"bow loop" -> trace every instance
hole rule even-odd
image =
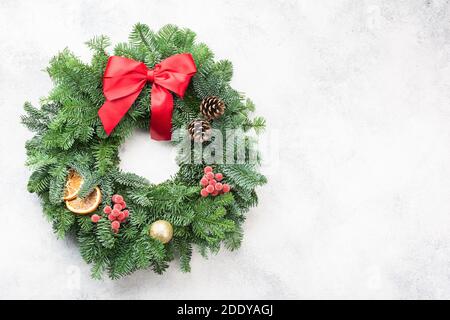
[[[191,54],[177,54],[166,59],[155,65],[154,69],[149,69],[144,63],[123,57],[113,56],[109,58],[104,74],[103,81],[103,90],[106,100],[98,113],[104,127],[106,133],[109,135],[125,115],[133,103],[137,98],[147,82],[152,83],[151,106],[151,110],[152,114],[150,126],[150,133],[152,138],[158,140],[171,140],[171,120],[173,108],[173,97],[169,91],[173,92],[182,98],[189,84],[190,80],[197,70]]]

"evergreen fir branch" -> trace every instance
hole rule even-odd
[[[81,176],[86,177],[90,175],[91,175],[91,170],[92,170],[91,166],[94,160],[92,156],[86,152],[79,152],[82,150],[78,150],[73,153],[69,155],[68,164],[68,166],[78,172]]]
[[[65,178],[56,177],[52,177],[54,178],[50,181],[49,190],[49,199],[52,204],[58,204],[62,202],[65,183]]]
[[[253,165],[245,164],[236,164],[232,165],[221,165],[220,169],[225,175],[233,184],[250,191],[256,187],[264,184],[268,181],[263,175],[259,173],[254,170]]]
[[[266,122],[264,118],[262,117],[256,117],[252,120],[248,120],[243,126],[244,130],[249,130],[247,129],[253,128],[257,134],[259,134],[264,131],[266,124]]]
[[[188,185],[193,185],[198,184],[203,175],[203,165],[199,164],[180,164],[179,169],[175,177],[175,182],[179,182]]]
[[[99,176],[97,176],[94,174],[83,174],[83,183],[79,191],[78,192],[78,197],[83,198],[89,195],[94,189],[96,187],[100,184],[101,180]]]
[[[113,179],[110,175],[106,175],[108,176],[103,177],[99,186],[101,190],[102,194],[102,205],[105,206],[110,205],[111,199],[114,193],[115,189],[113,181]]]
[[[198,72],[194,77],[194,79],[200,76],[205,76],[209,73],[207,73],[208,69],[207,69],[212,63],[212,58],[215,56],[205,43],[201,43],[193,46],[192,51],[191,53],[197,66]],[[202,69],[206,69],[202,71]],[[203,95],[202,98],[204,97]]]
[[[231,251],[238,249],[241,245],[243,238],[243,231],[241,226],[237,225],[235,229],[231,232],[227,233],[225,238],[224,240],[224,244],[227,249]]]
[[[43,210],[45,215],[52,223],[54,231],[58,238],[64,238],[66,234],[71,228],[75,221],[75,216],[69,211],[63,207],[54,205],[46,200],[44,200]]]
[[[51,177],[47,172],[34,171],[30,177],[30,178],[27,185],[28,191],[34,193],[39,193],[43,192],[49,188]]]
[[[145,269],[150,267],[152,257],[153,257],[151,249],[152,245],[149,236],[145,234],[139,238],[135,241],[133,247],[132,245],[133,250],[131,254],[132,258],[135,262],[137,268],[141,269]]]
[[[226,214],[226,210],[222,207],[218,207],[215,211],[206,213],[205,212],[201,212],[197,214],[192,224],[192,229],[195,235],[200,238],[206,240],[211,247],[223,240],[226,232],[233,231],[234,226],[234,222],[232,220],[220,219]]]
[[[175,35],[174,39],[174,43],[177,48],[179,53],[182,53],[191,51],[192,47],[193,47],[196,35],[194,32],[188,29],[180,29]]]
[[[101,256],[97,257],[96,261],[94,261],[94,265],[92,266],[91,273],[92,278],[95,279],[100,280],[103,274],[107,269],[108,268],[109,260],[106,255],[99,255]]]
[[[51,178],[49,186],[49,199],[50,203],[54,204],[58,204],[62,202],[63,198],[64,189],[68,171],[66,166],[64,163],[60,163],[59,165],[52,167],[49,171]]]
[[[148,238],[148,249],[151,255],[151,260],[158,263],[162,263],[165,260],[166,256],[166,252],[165,247],[160,241],[150,238]]]
[[[94,156],[96,161],[95,166],[99,175],[104,175],[111,169],[112,169],[115,163],[115,157],[117,153],[117,147],[114,145],[107,142],[102,141],[94,146],[93,151]]]
[[[254,112],[256,108],[255,109],[255,105],[254,103],[251,99],[247,98],[246,101],[245,105],[246,109],[247,109],[251,112]]]
[[[113,233],[111,229],[111,225],[109,221],[107,219],[103,218],[97,223],[96,234],[98,240],[104,248],[110,249],[114,247],[116,240]]]
[[[191,270],[190,263],[192,256],[192,244],[191,244],[185,240],[187,239],[181,239],[183,240],[174,241],[174,246],[176,249],[179,255],[180,263],[180,267],[183,272],[190,272]]]
[[[119,43],[115,46],[114,51],[114,55],[120,56],[132,59],[136,59],[138,58],[136,55],[136,51],[133,47],[133,46],[127,43]]]
[[[168,24],[161,28],[156,35],[158,52],[160,52],[163,57],[167,57],[177,53],[177,49],[175,45],[174,40],[178,31],[179,31],[178,27],[174,25]]]
[[[147,194],[148,192],[146,188],[140,188],[142,189],[137,189],[132,191],[128,193],[128,197],[131,198],[129,199],[140,206],[145,207],[151,207],[154,203],[148,198]]]
[[[175,211],[178,211],[176,212],[168,212],[163,215],[164,220],[166,220],[170,222],[173,226],[186,226],[190,224],[193,221],[195,214],[192,209],[185,206],[179,206],[183,208]]]
[[[226,82],[230,82],[232,78],[233,74],[233,66],[231,62],[227,60],[220,60],[214,64],[214,72],[215,72],[219,75],[222,80]]]
[[[69,211],[65,209],[60,209],[59,212],[58,218],[53,221],[53,227],[58,238],[64,238],[66,234],[71,228],[72,226],[75,222],[75,217],[72,212]]]
[[[46,111],[35,109],[29,102],[25,102],[24,109],[27,113],[27,115],[21,115],[21,122],[31,131],[38,133],[42,133],[47,127],[49,120],[49,115],[44,112]]]
[[[252,207],[256,206],[258,202],[258,198],[256,193],[254,190],[249,193],[248,190],[242,189],[238,187],[234,190],[235,195],[236,203],[239,207],[241,211],[246,212],[251,207]]]
[[[168,263],[169,262],[165,260],[163,261],[152,261],[151,266],[152,264],[152,270],[156,273],[160,275],[169,267]]]
[[[232,193],[226,193],[216,197],[213,202],[215,206],[224,206],[231,205],[234,201],[234,197]]]
[[[138,23],[133,27],[131,34],[130,32],[129,40],[131,44],[138,47],[144,45],[150,52],[155,53],[157,52],[156,36],[154,32],[150,30],[148,26],[144,24]]]
[[[118,246],[117,251],[116,249],[114,258],[111,262],[109,268],[109,274],[112,279],[117,279],[127,275],[134,271],[136,267],[135,266],[133,259],[130,259],[133,253],[133,246]]]
[[[93,230],[94,226],[89,216],[78,216],[76,220],[77,220],[79,228],[83,233],[89,233]]]
[[[115,182],[119,184],[124,186],[137,188],[142,187],[143,187],[149,184],[148,180],[133,173],[123,172],[119,170],[113,175]]]
[[[48,153],[44,153],[39,150],[36,150],[36,151],[29,155],[28,159],[26,162],[26,166],[27,166],[32,169],[35,170],[45,169],[52,165],[54,165],[58,163],[58,159],[54,156]]]
[[[149,223],[148,218],[148,216],[145,210],[145,209],[142,208],[138,206],[135,206],[132,210],[130,218],[130,223],[134,226],[141,228]]]
[[[123,228],[121,228],[121,235],[124,240],[131,242],[135,241],[137,237],[141,230],[139,229],[135,226],[127,223],[128,224],[123,225],[122,224]]]
[[[94,262],[98,255],[99,249],[100,249],[98,243],[98,242],[94,234],[89,232],[80,232],[78,235],[78,240],[80,251],[82,257],[87,263],[91,263]]]
[[[207,242],[203,241],[196,241],[196,243],[198,250],[200,254],[204,259],[208,259],[208,255],[209,249]]]
[[[111,45],[110,39],[106,36],[102,35],[101,36],[97,36],[93,38],[85,43],[91,50],[96,51],[104,52],[104,51],[107,47]]]
[[[45,102],[42,104],[41,111],[46,113],[45,114],[50,118],[56,115],[59,111],[61,107],[62,106],[58,103],[53,102],[49,101]]]
[[[67,49],[65,49],[50,61],[50,65],[47,69],[47,71],[56,84],[62,86],[74,97],[81,99],[89,98],[88,91],[86,89],[90,82],[85,80],[91,80],[92,75],[89,71],[89,68],[79,59]]]

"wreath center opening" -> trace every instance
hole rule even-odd
[[[136,130],[133,135],[122,144],[119,149],[119,156],[121,160],[120,164],[120,168],[126,172],[132,172],[148,179],[151,183],[158,184],[165,181],[177,173],[179,168],[175,160],[176,154],[176,148],[172,145],[170,141],[159,141],[151,140],[149,137],[148,131]]]

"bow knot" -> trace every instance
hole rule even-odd
[[[147,81],[153,83],[154,81],[154,73],[155,73],[154,69],[149,69],[147,72]]]
[[[105,102],[98,112],[106,133],[109,135],[122,119],[137,98],[147,82],[152,83],[151,98],[151,111],[150,134],[153,140],[171,140],[171,123],[173,107],[173,98],[170,90],[182,98],[190,80],[197,70],[191,54],[177,54],[166,59],[155,65],[154,69],[149,69],[144,63],[123,57],[113,56],[109,58],[103,77],[103,91],[106,98]]]

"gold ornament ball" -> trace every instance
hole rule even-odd
[[[164,244],[169,242],[172,239],[173,235],[173,228],[171,224],[167,221],[163,220],[157,220],[151,224],[149,230],[149,234],[151,237],[160,241]]]

